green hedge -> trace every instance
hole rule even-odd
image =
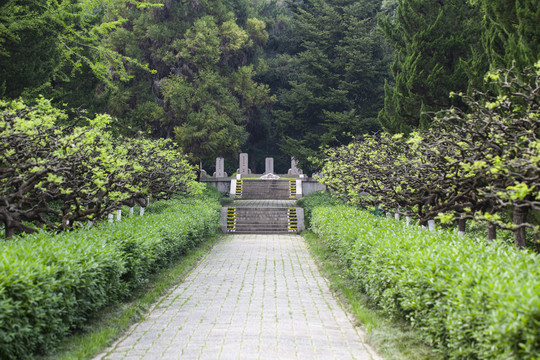
[[[540,256],[526,251],[518,251],[498,241],[490,244],[466,237],[459,237],[454,233],[443,231],[432,232],[417,226],[408,227],[402,222],[374,215],[352,207],[342,205],[315,209],[312,218],[312,230],[335,251],[346,264],[357,284],[378,305],[390,315],[404,317],[432,344],[450,359],[540,359]]]
[[[304,209],[304,219],[306,228],[310,227],[310,223],[313,211],[315,208],[323,206],[329,206],[342,204],[344,202],[334,197],[327,191],[319,191],[310,194],[297,200],[297,204]]]
[[[185,253],[219,228],[219,202],[215,199],[189,199],[153,203],[148,209],[148,215],[143,217],[125,218],[119,223],[104,223],[89,230],[81,230],[53,235],[43,232],[0,243],[2,258],[0,262],[0,359],[31,358],[33,354],[48,352],[66,335],[79,327],[105,305],[115,302],[127,296],[136,288],[148,280],[149,276],[175,258]]]

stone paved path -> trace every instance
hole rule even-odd
[[[219,242],[192,272],[184,282],[173,289],[152,310],[106,353],[95,359],[363,359],[380,359],[366,344],[341,307],[330,292],[326,280],[321,277],[302,237],[298,235],[277,235],[229,235]]]

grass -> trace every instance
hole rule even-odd
[[[160,299],[171,288],[183,282],[189,273],[210,250],[219,239],[220,235],[215,236],[201,243],[187,255],[176,260],[160,272],[154,275],[152,279],[126,302],[108,308],[101,312],[100,318],[91,320],[87,328],[83,331],[68,338],[64,343],[55,353],[39,358],[41,360],[73,360],[90,359],[101,352],[118,338],[134,323],[140,320],[150,307]]]
[[[358,326],[366,333],[366,340],[385,360],[443,360],[442,356],[433,349],[419,341],[420,335],[403,321],[388,319],[369,303],[367,296],[356,289],[353,279],[346,275],[346,270],[335,254],[321,241],[317,235],[309,231],[304,231],[303,234],[320,269],[330,282],[333,291],[338,294],[341,301],[355,317]]]

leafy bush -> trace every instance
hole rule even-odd
[[[332,196],[329,192],[325,191],[319,191],[310,194],[297,200],[297,204],[304,209],[304,219],[306,227],[309,227],[310,222],[312,215],[313,209],[317,207],[324,206],[328,206],[342,204],[343,202],[336,198]]]
[[[188,163],[188,159],[171,140],[158,140],[123,138],[115,138],[108,128],[112,120],[108,115],[98,115],[93,119],[80,118],[70,119],[65,111],[54,108],[48,100],[40,98],[35,106],[29,106],[18,100],[9,102],[0,100],[0,141],[3,145],[0,152],[0,217],[7,239],[22,232],[33,233],[42,228],[61,230],[70,229],[77,221],[100,220],[123,205],[146,205],[148,196],[154,199],[168,199],[177,194],[196,193],[201,185],[196,182],[195,168]],[[69,121],[71,126],[62,126],[58,123]],[[83,126],[74,126],[77,122]]]
[[[201,197],[153,203],[149,208],[155,207],[161,211],[144,217],[128,218],[118,223],[103,223],[89,230],[81,230],[53,235],[41,232],[1,243],[0,250],[3,255],[0,265],[0,359],[15,359],[28,358],[37,353],[45,353],[57,344],[62,337],[79,327],[105,305],[126,297],[136,288],[148,280],[150,274],[161,268],[173,259],[187,252],[199,242],[217,230],[219,225],[219,204],[215,199],[205,200]]]
[[[540,256],[526,251],[518,251],[500,242],[485,243],[475,239],[459,237],[455,233],[442,231],[432,232],[417,226],[408,227],[403,223],[392,219],[374,216],[367,212],[348,206],[318,207],[313,211],[312,228],[340,257],[346,264],[357,285],[378,305],[390,315],[404,317],[425,336],[425,340],[437,347],[447,358],[455,359],[538,359],[540,351]]]

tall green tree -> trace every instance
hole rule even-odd
[[[47,1],[29,0],[6,0],[0,6],[0,96],[15,98],[22,95],[31,99],[39,93],[46,93],[52,96],[58,96],[64,85],[74,81],[82,84],[87,80],[96,86],[95,78],[111,86],[116,79],[125,80],[129,78],[125,66],[128,62],[143,69],[149,69],[137,61],[102,46],[101,41],[112,31],[123,23],[123,19],[112,13],[105,19],[105,12],[112,0],[51,0]],[[119,0],[115,2],[126,7],[126,1]],[[74,78],[84,74],[84,80]]]
[[[107,111],[123,119],[118,125],[119,133],[129,134],[143,129],[156,137],[176,138],[182,148],[193,155],[194,160],[207,160],[219,155],[232,156],[240,151],[247,138],[246,128],[250,123],[258,121],[260,110],[274,102],[267,87],[257,84],[253,79],[254,71],[251,65],[253,49],[263,45],[268,35],[264,23],[250,15],[246,0],[183,2],[177,1],[165,3],[163,7],[151,13],[129,8],[123,8],[119,10],[128,21],[112,33],[107,42],[111,49],[131,57],[147,61],[157,72],[149,77],[136,68],[132,69],[134,76],[131,80],[112,92]]]
[[[492,68],[509,68],[514,65],[521,69],[534,64],[540,59],[540,2],[533,0],[480,0],[485,16],[484,21],[485,29],[483,38],[486,53]]]
[[[449,95],[450,91],[464,91],[481,80],[487,68],[481,56],[475,56],[483,52],[481,44],[482,28],[482,14],[478,5],[472,4],[467,0],[454,0],[435,2],[427,0],[399,0],[397,11],[394,18],[389,16],[381,17],[380,23],[386,37],[396,51],[392,70],[395,80],[394,84],[386,83],[384,107],[379,116],[379,120],[385,130],[395,133],[408,132],[417,127],[426,127],[430,124],[425,112],[439,110],[453,105]]]
[[[274,114],[281,141],[280,146],[284,152],[300,160],[302,166],[307,167],[307,158],[317,153],[320,145],[331,145],[348,139],[350,133],[357,134],[378,130],[377,113],[382,105],[384,79],[388,77],[388,60],[383,38],[377,30],[376,18],[382,2],[378,0],[340,1],[307,0],[296,4],[292,9],[294,16],[294,30],[300,41],[300,52],[294,56],[297,63],[298,75],[289,81],[289,88],[282,89],[279,98],[279,105]]]

